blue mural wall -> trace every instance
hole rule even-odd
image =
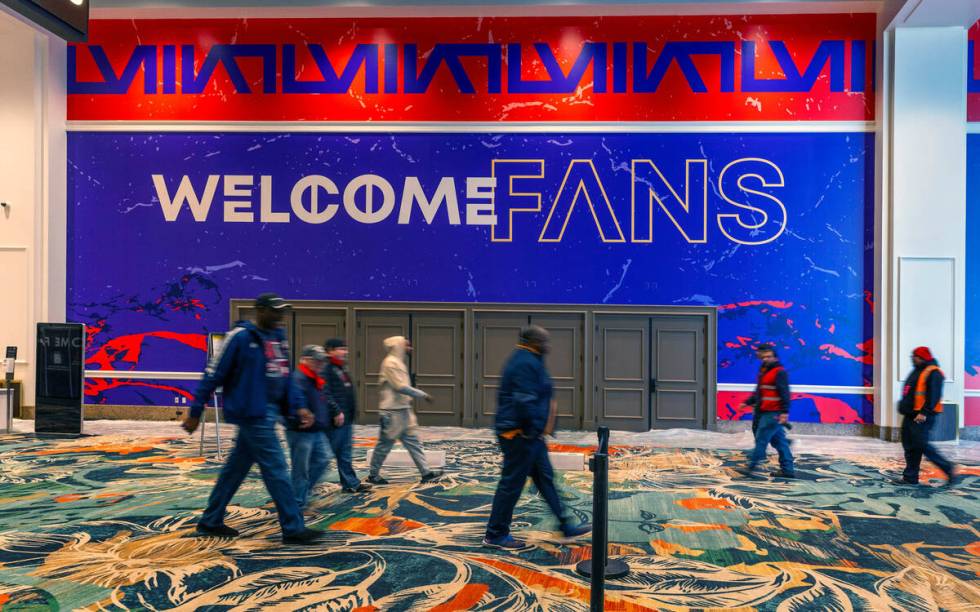
[[[204,334],[227,327],[228,300],[274,290],[292,299],[683,305],[710,305],[719,308],[719,383],[753,383],[756,369],[751,346],[760,341],[776,342],[796,384],[857,386],[871,384],[873,251],[873,138],[863,133],[721,134],[569,133],[351,133],[162,133],[69,133],[69,318],[90,324],[89,369],[198,371],[204,364]],[[88,381],[89,402],[172,405],[189,385],[168,381]],[[869,401],[854,395],[855,422],[873,420]],[[808,409],[804,420],[835,420],[815,410]],[[490,178],[497,182],[490,201]]]

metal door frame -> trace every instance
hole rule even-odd
[[[474,387],[476,380],[471,352],[475,338],[475,314],[481,312],[493,313],[550,314],[584,313],[585,332],[583,340],[583,351],[587,361],[583,373],[584,385],[582,427],[587,430],[596,428],[594,370],[588,361],[594,350],[595,315],[688,316],[703,317],[705,325],[705,430],[716,430],[717,370],[717,309],[709,306],[687,306],[564,304],[497,302],[432,302],[384,301],[294,300],[284,296],[293,306],[294,312],[323,309],[346,310],[346,341],[353,347],[356,328],[356,315],[358,311],[463,312],[463,341],[464,353],[462,426],[473,426],[476,418],[473,403]],[[229,318],[231,322],[237,321],[240,309],[254,306],[254,298],[231,298],[229,302]]]

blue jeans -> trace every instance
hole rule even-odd
[[[545,441],[540,438],[528,439],[519,436],[513,439],[507,439],[497,436],[503,455],[503,464],[500,479],[493,500],[491,513],[486,532],[487,539],[496,539],[509,534],[513,512],[529,476],[548,505],[561,524],[565,526],[566,520],[561,502],[554,484],[554,476]]]
[[[784,428],[778,421],[778,414],[773,412],[759,412],[758,424],[755,434],[755,444],[749,464],[749,469],[754,470],[758,464],[765,461],[767,448],[770,443],[778,451],[780,467],[783,472],[790,474],[794,473],[794,466],[793,457]]]
[[[337,468],[341,486],[346,489],[354,489],[361,483],[352,466],[352,425],[346,422],[341,428],[332,428],[326,432],[332,451],[337,461]]]
[[[310,493],[323,476],[329,464],[330,455],[325,434],[320,431],[301,431],[287,430],[286,435],[290,450],[292,485],[298,506],[302,509],[306,506]]]
[[[284,535],[298,534],[305,529],[304,521],[291,487],[286,461],[276,430],[276,425],[280,420],[279,407],[268,405],[266,418],[246,421],[238,424],[238,432],[233,449],[228,457],[208,500],[208,504],[200,520],[200,524],[210,528],[223,524],[226,508],[248,474],[253,464],[258,463],[265,486],[276,506],[279,522]]]

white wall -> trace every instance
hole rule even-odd
[[[886,120],[890,129],[890,147],[882,163],[888,164],[887,197],[881,222],[887,283],[882,287],[882,328],[888,335],[879,354],[880,424],[894,427],[900,424],[894,407],[901,396],[903,379],[911,369],[909,356],[915,345],[931,346],[947,377],[944,400],[959,405],[962,424],[964,349],[965,260],[966,86],[966,29],[961,26],[943,27],[898,27],[892,32],[891,93],[890,114]]]
[[[63,321],[65,316],[65,185],[66,167],[65,144],[64,43],[53,39],[5,12],[0,12],[0,112],[0,201],[9,204],[0,213],[0,346],[17,345],[18,353],[15,377],[24,383],[26,405],[34,405],[34,331],[37,321]]]

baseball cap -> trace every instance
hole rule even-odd
[[[330,338],[324,343],[324,347],[327,351],[331,351],[341,347],[346,347],[347,343],[344,339],[338,338]]]
[[[311,357],[321,361],[325,361],[327,357],[323,348],[318,345],[310,344],[304,346],[301,353],[301,357]]]
[[[261,308],[278,310],[292,306],[275,293],[268,292],[260,294],[255,301],[255,308]]]

